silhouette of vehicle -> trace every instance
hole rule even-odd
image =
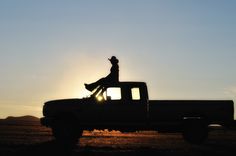
[[[56,140],[66,143],[76,143],[82,135],[83,130],[103,129],[114,130],[118,130],[122,132],[129,132],[145,130],[155,130],[159,132],[178,132],[183,134],[183,138],[190,143],[197,144],[203,143],[208,138],[209,126],[211,124],[218,124],[229,129],[234,123],[234,108],[232,100],[149,100],[146,83],[142,82],[120,82],[116,84],[103,86],[89,97],[81,99],[66,99],[49,101],[44,104],[43,111],[44,116],[41,120],[41,124],[48,127],[51,127]]]

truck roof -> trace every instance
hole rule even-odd
[[[113,87],[118,86],[142,86],[147,84],[144,82],[139,82],[135,81],[137,82],[133,81],[120,81],[122,82],[115,83],[111,85],[110,83],[108,86],[115,86]]]

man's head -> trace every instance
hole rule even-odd
[[[112,64],[116,64],[120,61],[114,56],[113,56],[109,59],[108,59]]]

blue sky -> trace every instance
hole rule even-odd
[[[60,98],[82,97],[88,94],[83,85],[86,82],[92,82],[109,73],[110,64],[107,58],[114,55],[120,59],[120,81],[143,81],[147,82],[151,99],[236,99],[236,43],[236,9],[236,1],[232,0],[123,0],[116,1],[114,0],[54,1],[9,0],[0,2],[0,85],[0,119],[10,115],[16,116],[29,114],[40,117],[43,103],[48,100]]]

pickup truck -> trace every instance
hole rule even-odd
[[[234,105],[232,100],[149,100],[147,87],[145,82],[120,82],[116,84],[105,85],[97,89],[90,97],[79,99],[68,99],[54,100],[46,102],[43,107],[43,116],[40,123],[44,126],[50,127],[54,136],[58,141],[66,143],[71,143],[75,144],[82,135],[83,130],[105,129],[112,130],[118,130],[122,132],[149,131],[147,130],[162,132],[182,133],[184,139],[190,143],[197,144],[201,144],[207,139],[209,131],[209,125],[214,124],[220,125],[223,127],[230,128],[234,123]]]

